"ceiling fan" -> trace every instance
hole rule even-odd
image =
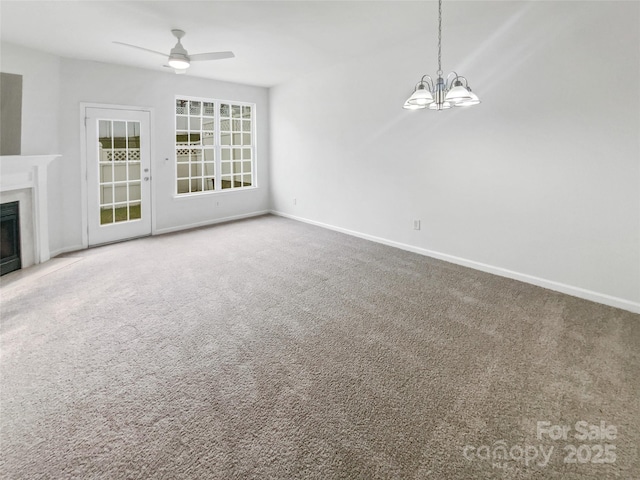
[[[213,52],[190,55],[181,43],[181,38],[185,37],[185,32],[178,29],[174,29],[170,31],[177,39],[177,43],[172,49],[169,54],[164,53],[138,46],[116,41],[113,43],[141,50],[163,56],[168,58],[168,65],[164,65],[173,68],[176,74],[185,73],[187,68],[189,68],[191,61],[217,60],[231,58],[235,57],[234,53],[230,51],[218,52]]]

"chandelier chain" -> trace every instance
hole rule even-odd
[[[438,76],[442,76],[441,58],[442,28],[442,0],[439,0],[439,8],[438,12],[439,16],[438,31],[438,73],[437,71]]]

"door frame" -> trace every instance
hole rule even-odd
[[[87,128],[86,121],[88,108],[97,108],[113,110],[123,110],[141,112],[145,112],[149,114],[149,143],[150,157],[149,172],[150,176],[149,185],[151,196],[150,202],[151,216],[151,236],[156,235],[156,192],[154,178],[154,159],[156,154],[155,149],[155,112],[153,107],[147,107],[98,103],[86,102],[80,102],[79,131],[80,129],[80,161],[81,191],[81,214],[82,244],[83,248],[89,248],[88,205],[88,184],[87,161]]]

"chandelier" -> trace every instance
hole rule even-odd
[[[427,108],[431,110],[438,110],[475,105],[480,103],[479,98],[471,90],[465,77],[459,75],[455,72],[451,72],[446,78],[446,81],[442,76],[443,72],[441,66],[442,22],[442,0],[439,0],[438,47],[438,69],[437,73],[438,77],[436,82],[428,75],[424,75],[416,85],[412,94],[406,101],[402,108],[411,110]]]

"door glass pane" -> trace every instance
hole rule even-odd
[[[126,181],[127,177],[127,165],[123,164],[115,164],[114,167],[114,175],[115,181]]]
[[[112,132],[112,128],[111,121],[107,120],[99,120],[99,147],[102,149],[109,149],[113,148]]]
[[[129,164],[129,180],[139,180],[140,178],[140,168],[141,168],[139,163],[131,163],[133,164]]]
[[[104,185],[100,187],[100,203],[101,205],[105,205],[112,204],[113,202],[113,189],[112,185]]]
[[[133,183],[129,184],[129,201],[131,202],[140,201],[141,197],[141,184],[139,183]]]
[[[140,126],[139,122],[127,122],[128,140],[127,148],[128,148],[130,154],[134,151],[139,151],[140,145]],[[139,160],[139,152],[136,160]],[[131,159],[135,159],[130,155],[129,158]]]
[[[140,219],[141,184],[140,131],[140,122],[113,120],[98,120],[100,154],[98,158],[100,210],[100,225],[106,225]],[[106,144],[109,148],[105,149]]]
[[[125,184],[116,184],[114,190],[114,194],[115,202],[121,203],[127,201],[127,185]]]
[[[116,150],[126,149],[127,144],[126,143],[127,136],[126,125],[126,121],[113,121],[113,143]]]
[[[107,207],[102,207],[100,210],[100,224],[103,225],[109,224],[113,223],[113,208],[114,207],[111,206]]]
[[[132,220],[136,220],[141,218],[141,205],[139,204],[130,204],[129,207],[129,219]]]
[[[100,183],[111,182],[113,179],[113,175],[112,171],[113,165],[110,163],[106,164],[101,164],[100,167]]]
[[[119,204],[121,205],[116,205],[114,210],[115,218],[115,222],[124,222],[128,220],[128,208],[126,204],[125,205]]]

